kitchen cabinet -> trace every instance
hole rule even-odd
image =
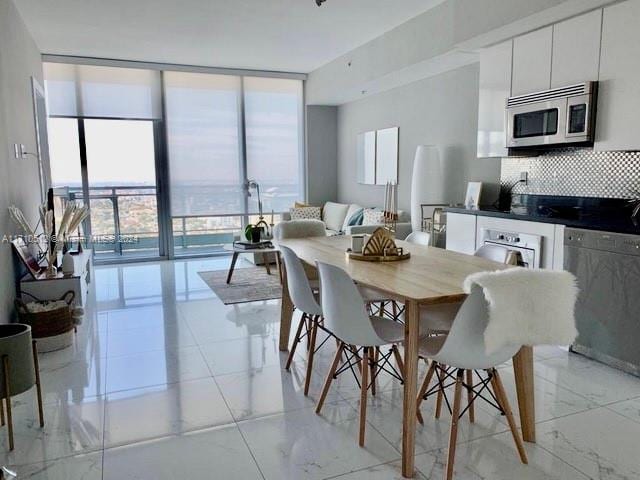
[[[640,136],[638,132],[637,120],[640,109],[640,27],[640,0],[630,0],[604,8],[603,12],[599,91],[595,150],[640,150]]]
[[[596,10],[553,25],[553,35],[551,77],[551,88],[560,87],[588,81],[598,80],[598,74],[600,51],[602,10]]]
[[[446,249],[468,254],[474,254],[476,250],[476,226],[477,216],[470,214],[460,214],[448,212],[447,217]]]
[[[513,39],[513,66],[511,91],[513,96],[545,90],[550,88],[551,76],[553,27],[550,26]]]
[[[479,94],[477,154],[478,158],[493,157],[507,157],[505,122],[505,109],[506,99],[510,96],[511,84],[513,41],[508,41],[485,49],[480,52]]]

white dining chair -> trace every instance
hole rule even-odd
[[[426,246],[429,246],[430,244],[431,235],[429,233],[420,231],[412,231],[405,239],[405,241],[414,244]]]
[[[317,300],[302,263],[293,250],[285,246],[279,246],[284,259],[288,291],[294,307],[302,313],[285,367],[288,372],[294,357],[297,347],[304,337],[308,336],[308,354],[304,388],[304,395],[308,395],[312,373],[314,357],[317,349],[316,345],[318,329],[322,316],[322,310]]]
[[[429,306],[420,310],[420,332],[423,334],[438,335],[444,335],[448,333],[463,302],[454,302],[445,304]],[[517,262],[517,256],[515,256],[513,251],[505,247],[497,245],[484,245],[474,252],[474,256],[501,263],[512,263]],[[436,419],[440,418],[443,402],[443,391],[438,391],[436,400],[435,417]],[[472,424],[475,420],[475,409],[471,400],[471,393],[468,391],[469,419]],[[473,370],[466,371],[466,380],[469,384],[473,383]],[[439,370],[436,374],[440,382],[442,375]],[[418,417],[421,423],[424,421],[419,413]]]
[[[380,292],[368,287],[360,287],[361,293],[371,306],[375,306],[378,315],[387,317],[394,320],[398,320],[404,310],[404,307],[396,301],[385,297]],[[430,234],[426,232],[414,231],[409,234],[405,239],[406,242],[417,245],[428,246],[430,242]]]
[[[484,332],[488,324],[489,314],[488,304],[481,287],[474,285],[470,294],[461,305],[456,315],[449,332],[446,336],[434,336],[420,339],[419,352],[421,356],[431,359],[431,364],[417,396],[417,411],[419,415],[422,400],[444,389],[446,381],[455,381],[454,399],[451,409],[452,419],[449,439],[447,460],[444,479],[449,480],[453,478],[454,464],[459,420],[471,407],[479,397],[499,410],[506,418],[522,462],[528,463],[527,456],[503,385],[498,371],[495,367],[511,359],[520,349],[522,345],[509,345],[489,355],[485,353]],[[461,411],[461,400],[463,388],[471,393],[471,400],[465,409]],[[465,378],[465,372],[475,371],[480,383],[474,384]],[[435,385],[430,388],[430,383],[435,374],[437,378]],[[485,372],[484,378],[480,372]]]
[[[500,263],[507,263],[513,258],[512,254],[514,251],[505,246],[486,244],[483,245],[475,251],[474,255],[485,259],[494,261]]]
[[[367,395],[370,388],[375,396],[375,384],[377,376],[383,371],[402,381],[402,376],[393,366],[390,361],[391,354],[398,351],[396,344],[404,340],[404,326],[387,318],[368,314],[364,301],[356,285],[346,272],[338,267],[317,261],[320,280],[321,302],[325,327],[338,339],[338,347],[324,384],[315,413],[320,413],[333,379],[349,369],[354,373],[357,368],[360,372],[359,385],[361,390],[360,403],[359,445],[364,446],[366,421]],[[380,346],[393,345],[388,353],[380,353]],[[343,363],[343,356],[347,357]]]

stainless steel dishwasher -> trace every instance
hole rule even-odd
[[[571,350],[640,376],[640,236],[580,229],[566,228],[564,239],[564,268],[577,276],[580,292],[576,307],[576,322],[579,334]]]

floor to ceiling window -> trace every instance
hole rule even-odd
[[[165,254],[162,244],[158,209],[157,166],[159,160],[156,145],[162,131],[159,127],[161,120],[160,72],[150,70],[45,63],[44,68],[48,104],[51,151],[52,186],[58,197],[89,203],[91,215],[84,226],[86,236],[98,260],[127,257],[157,257]]]
[[[303,81],[298,79],[114,67],[45,63],[45,80],[49,113],[52,183],[58,196],[89,202],[92,211],[84,231],[97,241],[92,245],[99,259],[176,256],[217,252],[239,235],[245,225],[257,221],[258,207],[256,192],[248,189],[249,180],[260,184],[264,216],[275,221],[296,201],[304,198],[304,178]]]
[[[166,72],[164,78],[168,153],[174,250],[177,255],[214,248],[232,242],[234,234],[241,229],[244,210],[244,174],[242,170],[241,121],[240,99],[241,89],[241,77],[182,72]]]
[[[258,203],[256,192],[249,196],[247,185],[250,180],[260,184],[263,212],[268,222],[275,220],[297,200],[303,198],[303,142],[302,81],[289,79],[233,76],[183,72],[165,72],[164,78],[169,168],[174,249],[176,255],[187,254],[204,249],[219,248],[233,239],[247,222],[257,221]]]

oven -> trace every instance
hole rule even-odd
[[[520,265],[529,268],[540,268],[541,264],[542,242],[542,237],[538,235],[520,233],[491,229],[482,229],[481,232],[482,245],[496,245],[504,247],[517,252],[520,254]]]
[[[580,84],[529,94],[511,97],[507,99],[506,113],[507,135],[507,147],[511,149],[527,149],[548,147],[588,145],[593,144],[595,129],[595,118],[597,95],[597,82],[586,82]]]

